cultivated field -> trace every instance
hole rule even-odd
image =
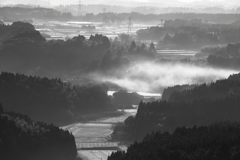
[[[87,158],[85,159],[92,160],[107,160],[107,158],[110,154],[111,155],[112,152],[117,152],[114,150],[90,150],[86,151],[78,151],[78,153],[85,157]]]
[[[77,123],[62,127],[62,129],[64,129],[70,131],[75,137],[76,144],[79,151],[78,152],[83,159],[90,160],[106,160],[108,156],[109,155],[113,152],[114,152],[120,149],[122,150],[126,150],[126,146],[120,146],[119,142],[115,142],[111,141],[111,136],[113,132],[114,127],[117,123],[122,122],[128,117],[132,115],[135,115],[137,110],[133,109],[134,110],[126,110],[124,115],[119,116],[100,119],[94,122],[82,123]]]

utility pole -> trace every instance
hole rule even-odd
[[[130,15],[128,18],[128,32],[126,33],[131,34],[132,28],[132,24],[133,26],[132,21],[132,17]]]

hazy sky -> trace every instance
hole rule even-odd
[[[113,5],[134,6],[141,6],[145,5],[160,6],[185,6],[189,5],[192,6],[197,5],[195,6],[201,5],[206,7],[212,5],[231,6],[229,5],[235,6],[239,4],[240,0],[82,0],[82,4],[104,4]],[[37,4],[41,4],[41,5],[50,3],[53,5],[57,5],[62,4],[66,5],[71,4],[77,4],[79,0],[0,0],[0,4],[2,5],[11,4]]]

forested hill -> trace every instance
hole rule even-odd
[[[36,120],[57,124],[67,123],[72,122],[75,117],[84,114],[107,111],[111,106],[110,99],[107,94],[107,90],[106,86],[88,85],[83,86],[73,85],[63,82],[59,79],[53,79],[43,78],[32,76],[26,76],[21,74],[17,74],[2,72],[0,75],[0,101],[4,106],[7,111],[13,111],[25,114]]]
[[[163,101],[148,103],[140,103],[139,106],[138,111],[135,117],[130,117],[125,120],[126,131],[130,137],[136,140],[141,140],[145,134],[150,133],[157,130],[173,132],[177,127],[181,126],[208,125],[217,121],[229,120],[230,121],[240,121],[240,107],[240,93],[239,95],[240,82],[232,77],[239,77],[239,75],[235,75],[228,79],[219,81],[208,86],[206,84],[198,86],[194,89],[177,93],[181,96],[182,93],[184,95],[175,101],[176,100],[168,101]]]
[[[203,47],[201,50],[202,53],[205,53],[210,54],[207,60],[210,65],[217,67],[228,68],[239,69],[240,67],[240,53],[239,48],[240,50],[240,45],[239,41],[235,41],[235,43],[230,43],[226,45],[210,46]]]
[[[159,132],[149,135],[145,136],[143,142],[139,143],[136,142],[129,147],[126,153],[122,152],[113,153],[107,160],[240,160],[240,138],[240,123],[232,123],[222,122],[220,123],[216,123],[206,127],[203,126],[199,127],[195,126],[191,128],[184,127],[180,127],[175,130],[173,134]]]
[[[172,88],[165,89],[163,94],[165,99],[165,100],[172,101],[188,101],[205,98],[215,99],[217,98],[221,98],[234,95],[240,95],[240,80],[239,78],[240,74],[235,74],[237,75],[232,75],[227,79],[223,80],[219,80],[215,82],[208,84],[197,85],[194,87],[195,86],[189,87],[185,86],[187,87],[182,86],[181,88],[185,88],[182,90],[176,90],[180,87],[177,86]]]
[[[34,32],[35,30],[34,26],[32,24],[21,22],[13,22],[13,24],[11,25],[0,25],[0,46],[1,44],[1,43],[21,33],[28,32]]]
[[[64,160],[75,160],[77,153],[75,141],[74,136],[69,133],[68,131],[64,131],[53,125],[49,125],[45,123],[39,122],[34,122],[27,116],[13,112],[4,112],[1,103],[0,105],[0,159],[3,160]]]

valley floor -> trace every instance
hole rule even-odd
[[[113,129],[117,123],[122,122],[128,117],[132,115],[136,115],[137,109],[132,109],[134,110],[124,110],[124,114],[120,116],[104,118],[86,123],[77,123],[62,127],[62,129],[64,129],[70,131],[75,137],[75,139],[79,155],[82,159],[87,160],[107,160],[108,155],[119,150],[126,150],[127,147],[121,143],[122,142],[112,140]]]

